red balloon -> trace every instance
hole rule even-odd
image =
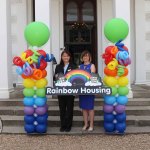
[[[107,65],[111,60],[112,62],[113,58],[115,58],[113,54],[112,55],[111,51],[114,46],[109,46],[105,49],[105,53],[103,55],[102,53],[102,58],[105,59],[105,64]]]
[[[20,57],[17,56],[13,58],[13,63],[17,66],[18,66],[22,67],[24,64],[24,63]]]
[[[39,53],[45,57],[46,57],[46,52],[43,50],[38,50],[37,52]]]
[[[112,47],[113,48],[115,47],[113,46],[109,46],[105,49],[105,53],[110,54],[111,54]]]
[[[127,52],[128,50],[129,49],[125,46],[121,47],[126,50]]]
[[[33,52],[31,50],[27,50],[25,51],[26,55],[26,58],[28,58],[28,57],[33,55]]]
[[[47,62],[46,61],[42,59],[40,62],[40,67],[37,69],[44,70],[47,66]]]
[[[47,71],[46,70],[42,70],[42,78],[45,78],[47,75]]]

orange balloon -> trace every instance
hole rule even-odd
[[[42,70],[42,78],[45,78],[47,76],[47,72],[44,68],[44,70]]]
[[[108,76],[113,76],[113,77],[117,76],[117,69],[111,70],[106,67],[105,66],[104,73]]]
[[[117,46],[113,46],[115,47],[112,47],[111,52],[114,56],[115,57],[118,52],[118,50]]]
[[[34,70],[32,76],[32,78],[36,80],[40,80],[42,77],[42,71],[38,69],[32,69]]]
[[[124,68],[124,74],[121,76],[127,76],[128,74],[128,69],[126,68]]]
[[[27,76],[23,74],[21,75],[23,79],[31,78],[33,76]]]

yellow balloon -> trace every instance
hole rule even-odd
[[[129,82],[127,77],[119,77],[118,80],[118,85],[121,86],[127,86]]]
[[[42,78],[42,79],[36,81],[36,85],[34,85],[38,88],[44,88],[47,84],[48,83],[46,78]]]
[[[116,86],[117,84],[117,79],[114,77],[109,76],[105,76],[105,77],[104,81],[105,79],[104,83],[108,86],[113,87],[111,86]]]
[[[118,62],[114,57],[113,61],[109,62],[109,64],[107,66],[108,69],[111,70],[115,70],[118,65]]]
[[[23,82],[24,87],[27,88],[32,88],[36,85],[35,84],[34,80],[30,79],[24,79]]]

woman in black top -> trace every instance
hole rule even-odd
[[[63,96],[58,95],[59,106],[60,112],[60,118],[61,124],[60,131],[63,132],[65,131],[68,132],[71,130],[73,118],[73,114],[74,100],[74,96],[72,95],[67,95],[69,96],[63,95]],[[71,55],[69,51],[65,50],[64,50],[61,55],[61,59],[60,64],[57,65],[55,71],[55,78],[59,76],[59,74],[64,74],[64,75],[68,72],[74,69],[75,69],[75,64],[74,66],[72,62],[71,61]]]

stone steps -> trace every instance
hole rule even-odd
[[[150,98],[130,98],[128,101],[127,106],[150,106]],[[0,100],[0,106],[23,106],[23,98],[16,99],[16,98],[14,99],[10,99]],[[48,98],[47,102],[48,106],[58,106],[58,99],[56,99]],[[96,98],[95,101],[95,106],[102,106],[104,101],[102,98]],[[75,106],[78,106],[79,104],[79,100],[77,97],[75,100]]]
[[[135,116],[130,115],[126,117],[128,118],[127,119],[126,122],[128,126],[150,126],[150,116]],[[24,116],[14,116],[2,115],[1,118],[3,126],[24,126]],[[59,116],[49,116],[48,119],[48,127],[59,127],[60,125],[60,120]],[[83,117],[81,116],[74,116],[73,119],[73,127],[82,127],[83,125]],[[100,127],[103,126],[103,116],[95,116],[94,122],[94,126]]]
[[[0,115],[9,115],[24,116],[24,106],[0,106]],[[126,114],[129,115],[134,115],[145,116],[149,116],[150,114],[150,106],[127,106],[126,109]],[[48,115],[53,116],[59,116],[59,107],[57,106],[49,106],[48,111]],[[103,107],[101,106],[95,106],[95,116],[101,116],[103,113]],[[74,109],[74,116],[80,116],[82,115],[81,110],[78,106],[75,106]]]
[[[57,127],[48,127],[47,133],[45,134],[56,135],[86,135],[93,134],[91,135],[96,134],[97,135],[101,134],[105,134],[103,127],[99,126],[101,127],[95,127],[93,132],[83,131],[82,132],[81,127],[72,127],[72,130],[69,132],[60,132],[59,129],[61,128]],[[127,126],[127,128],[125,132],[125,134],[149,134],[150,132],[150,126],[141,127],[133,126]],[[26,134],[26,132],[25,132],[23,127],[21,126],[4,126],[2,132],[4,134],[11,134],[9,133],[16,134]],[[107,134],[114,134],[112,133],[106,133]],[[33,134],[33,135],[37,135],[35,134],[37,133]]]

